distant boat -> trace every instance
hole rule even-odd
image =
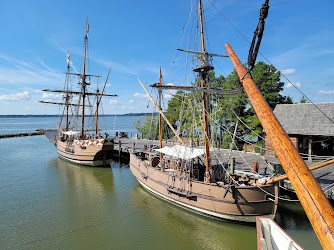
[[[86,81],[92,77],[98,78],[102,76],[86,74],[86,56],[89,27],[87,19],[86,26],[86,33],[84,39],[83,74],[70,73],[70,55],[68,55],[67,62],[66,84],[64,90],[51,90],[47,89],[42,91],[58,93],[63,93],[65,102],[62,103],[39,101],[43,103],[54,104],[65,106],[64,110],[60,117],[59,126],[57,123],[57,133],[48,132],[47,136],[49,140],[54,142],[57,147],[57,152],[59,156],[65,159],[78,164],[93,166],[102,166],[109,165],[111,160],[112,152],[114,148],[114,139],[109,137],[105,131],[102,136],[98,128],[99,108],[102,96],[118,96],[116,95],[103,94],[107,81],[105,83],[101,94],[97,85],[96,93],[91,93],[87,92],[87,87],[91,84]],[[90,102],[88,106],[86,99],[90,96],[95,97],[95,114],[94,112],[88,117],[92,118],[91,124],[95,123],[95,129],[88,130],[85,126],[85,119],[88,115],[84,112],[86,107],[93,107]],[[77,75],[80,79],[79,83],[81,86],[78,91],[73,91],[69,89],[69,79],[70,75]],[[79,96],[78,104],[70,103],[70,101],[74,95]],[[62,123],[65,119],[65,128],[61,129]],[[69,107],[74,107],[70,115],[70,111]],[[79,116],[80,112],[81,108],[81,117]],[[69,119],[72,119],[71,124],[70,123]],[[109,70],[107,80],[110,72]]]
[[[257,249],[260,250],[300,250],[304,249],[285,232],[277,223],[270,218],[266,217],[257,217],[256,223],[257,233]]]
[[[207,73],[214,68],[210,65],[212,55],[222,57],[222,55],[212,54],[205,51],[203,30],[202,5],[199,0],[199,17],[193,19],[200,20],[202,52],[186,51],[185,52],[196,54],[200,62],[200,66],[193,69],[198,75],[201,83],[199,87],[172,86],[162,85],[162,77],[160,72],[159,83],[152,86],[159,88],[159,105],[151,98],[159,112],[159,127],[160,149],[130,154],[130,168],[133,174],[142,186],[153,194],[181,207],[197,213],[219,219],[224,219],[243,222],[256,222],[256,216],[262,215],[274,217],[277,206],[278,188],[276,184],[263,185],[258,188],[259,178],[254,176],[242,174],[236,172],[230,173],[226,171],[227,163],[210,153],[208,136],[209,132],[208,123],[206,97],[207,92],[221,93],[236,92],[232,90],[214,89],[206,87]],[[203,92],[201,100],[202,104],[204,129],[203,133],[205,148],[196,148],[191,145],[186,146],[177,132],[170,126],[181,143],[168,147],[162,147],[161,115],[165,117],[161,109],[161,88],[178,89]],[[146,88],[142,85],[147,93],[151,97]]]

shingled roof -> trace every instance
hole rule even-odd
[[[304,103],[302,104],[280,104],[275,107],[274,113],[277,118],[288,135],[296,135],[298,134],[303,135],[313,135],[330,136],[334,136],[334,118],[334,103],[317,103],[316,105],[309,103]],[[318,106],[332,121],[330,121],[326,116],[319,111],[316,106]]]

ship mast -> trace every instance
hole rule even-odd
[[[95,135],[97,138],[98,126],[98,117],[99,101],[99,90],[98,85],[98,81],[97,79],[97,83],[96,98],[96,115],[95,130]]]
[[[160,111],[159,113],[159,136],[160,150],[162,147],[162,117]],[[161,100],[162,90],[160,87],[158,91],[159,97],[159,106],[160,110],[162,110],[161,105]],[[161,86],[163,84],[161,71],[161,67],[160,67],[159,84]],[[161,151],[160,153],[160,162],[162,162],[162,158],[163,158]],[[161,170],[163,171],[164,169],[162,163],[161,166]]]
[[[84,40],[84,60],[83,69],[83,73],[81,76],[81,83],[78,84],[82,84],[82,111],[81,126],[81,130],[80,135],[82,140],[84,137],[84,126],[85,108],[85,104],[86,90],[86,86],[91,84],[86,82],[86,76],[85,72],[86,62],[86,53],[88,34],[89,30],[88,17],[86,20],[86,30]]]
[[[201,66],[192,70],[199,73],[199,75],[201,83],[201,87],[204,88],[206,87],[206,79],[207,73],[208,71],[213,69],[213,68],[208,62],[208,58],[207,53],[205,49],[204,34],[203,20],[202,11],[202,5],[201,0],[199,0],[199,5],[200,23],[201,35],[202,51],[203,55],[198,57],[201,62]],[[206,110],[207,112],[207,105],[206,94],[204,91],[202,94],[202,106],[203,112],[204,134],[205,147],[206,169],[206,174],[205,172],[206,180],[209,184],[211,181],[210,172],[209,174],[210,166],[210,153],[209,149],[208,130],[208,124]]]
[[[69,92],[68,88],[69,80],[70,64],[69,66],[70,58],[70,53],[68,53],[67,64],[66,82],[66,90],[67,94],[66,92],[65,98],[66,114],[66,131],[68,131],[69,123],[68,119],[69,109],[69,95],[68,91]]]

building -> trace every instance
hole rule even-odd
[[[290,138],[297,150],[303,157],[305,159],[312,161],[312,159],[321,159],[321,156],[334,156],[334,103],[319,103],[315,104],[307,103],[301,104],[280,104],[276,106],[274,113],[280,123]],[[266,155],[275,155],[271,144],[266,139],[265,143]]]

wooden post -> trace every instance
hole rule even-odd
[[[334,212],[332,207],[326,198],[321,188],[296,150],[291,141],[283,129],[266,102],[250,76],[233,51],[229,44],[226,44],[225,47],[236,70],[247,94],[266,133],[294,189],[316,233],[321,244],[324,249],[334,249]]]
[[[308,139],[308,162],[312,162],[312,136],[309,136]]]

